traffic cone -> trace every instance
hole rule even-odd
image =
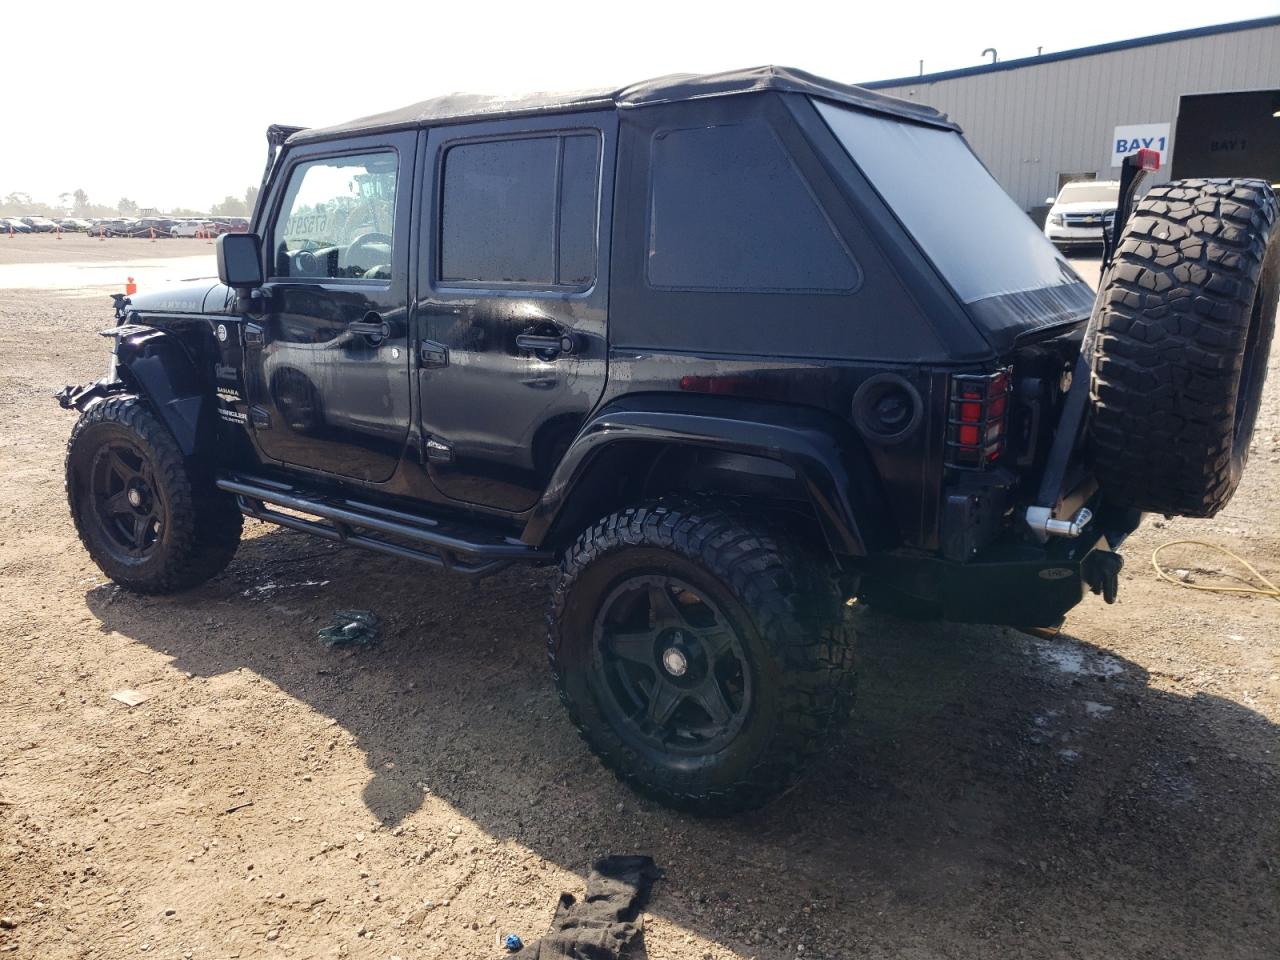
[[[125,290],[126,295],[136,294],[137,290],[137,286],[133,277],[129,276],[126,283]]]
[[[60,241],[62,233],[62,229],[60,225],[58,225],[57,230],[56,236],[56,240]]]
[[[150,235],[150,239],[153,244],[156,240],[155,230],[154,226],[149,228]]]
[[[99,240],[101,241],[105,240],[105,227],[100,225],[100,231]]]

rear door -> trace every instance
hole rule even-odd
[[[532,506],[605,386],[609,256],[607,224],[610,220],[617,119],[610,111],[442,127],[427,134],[424,174],[431,187],[422,191],[422,234],[415,319],[419,340],[421,421],[432,482],[450,499],[512,513]]]
[[[264,227],[267,313],[245,329],[246,375],[254,433],[261,451],[272,460],[373,483],[387,480],[398,466],[411,422],[411,363],[408,316],[409,229],[416,132],[386,134],[292,150],[279,176]]]

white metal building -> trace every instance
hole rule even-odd
[[[931,74],[861,84],[889,95],[920,101],[943,111],[960,124],[972,146],[1011,196],[1027,211],[1041,205],[1070,179],[1115,179],[1122,156],[1144,145],[1162,149],[1162,167],[1155,184],[1176,176],[1257,176],[1280,182],[1280,16],[1177,32]]]

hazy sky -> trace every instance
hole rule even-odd
[[[1280,13],[1280,0],[1237,0],[1219,5],[1187,0],[1036,2],[810,2],[674,3],[542,2],[399,3],[388,0],[231,1],[198,4],[136,0],[72,3],[55,0],[3,0],[4,41],[0,60],[0,197],[16,189],[52,203],[60,192],[84,188],[94,202],[113,203],[124,195],[147,207],[204,207],[259,181],[265,150],[264,129],[271,122],[321,126],[453,91],[512,92],[623,84],[672,72],[705,72],[770,63],[799,67],[839,80],[856,82],[915,74],[922,58],[927,72],[979,64],[983,48],[995,46],[1004,59],[1181,29]]]

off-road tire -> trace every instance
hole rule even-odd
[[[548,654],[554,678],[570,718],[591,750],[626,784],[665,805],[702,815],[721,816],[762,805],[795,784],[811,759],[844,724],[851,708],[854,680],[851,618],[827,562],[815,551],[774,532],[733,505],[711,499],[691,498],[656,502],[611,514],[585,530],[563,556],[549,614]],[[692,763],[640,745],[611,722],[593,686],[593,626],[599,607],[614,584],[647,569],[678,575],[713,597],[737,627],[752,673],[755,694],[743,725],[723,748]]]
[[[1203,517],[1215,515],[1228,501],[1240,482],[1260,401],[1276,319],[1280,266],[1276,195],[1266,183],[1255,180],[1184,180],[1153,188],[1137,205],[1123,234],[1105,284],[1093,361],[1090,448],[1095,473],[1106,499],[1118,505],[1164,514]]]
[[[211,475],[195,462],[184,457],[172,435],[140,398],[120,395],[100,400],[81,415],[68,442],[66,461],[66,487],[71,514],[80,539],[96,564],[111,580],[132,591],[145,594],[165,594],[191,588],[217,575],[230,563],[238,547],[243,519],[233,497],[215,489]],[[145,456],[155,483],[155,494],[162,505],[164,522],[153,548],[143,558],[123,557],[101,525],[91,504],[89,468],[98,449],[114,440],[130,442]]]

